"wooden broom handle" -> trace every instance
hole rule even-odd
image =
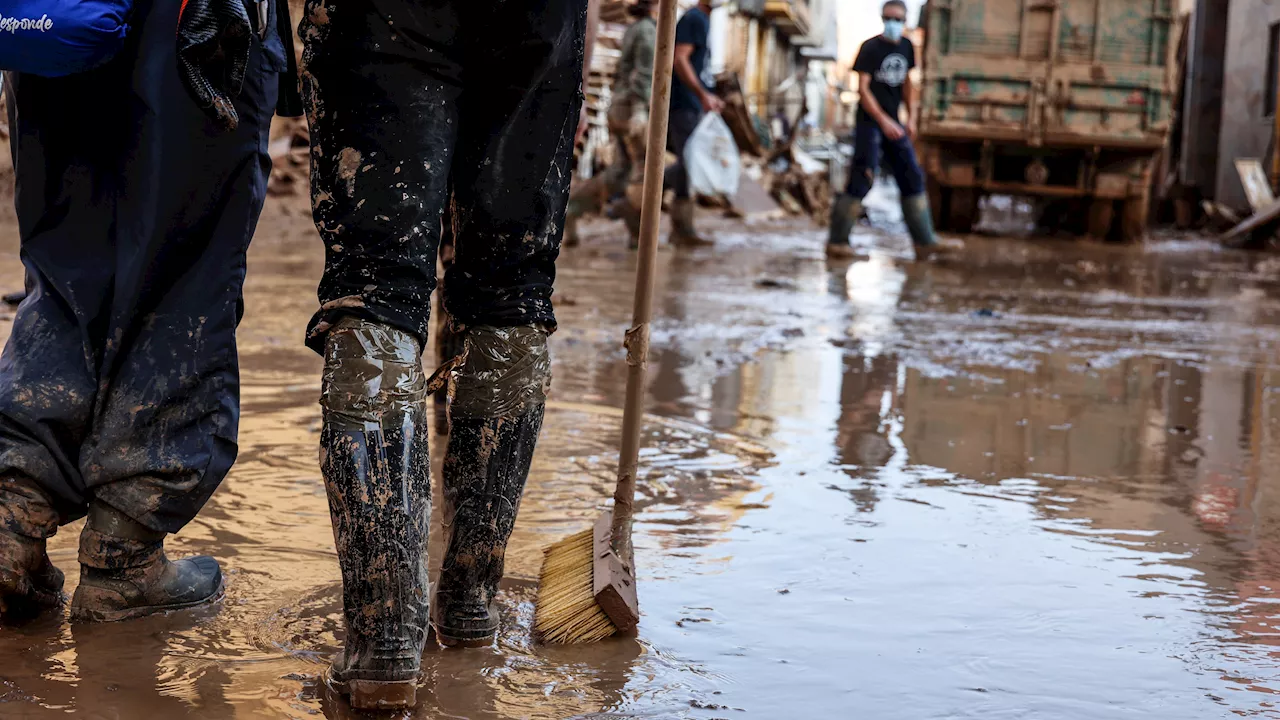
[[[612,521],[612,545],[621,560],[629,566],[633,566],[631,535],[640,443],[644,409],[644,399],[661,209],[665,153],[672,82],[676,18],[676,0],[660,0],[648,127],[636,284],[632,325],[626,336],[628,372],[621,445]]]

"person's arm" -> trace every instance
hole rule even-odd
[[[906,131],[909,138],[914,141],[918,130],[920,105],[917,101],[916,90],[912,73],[916,67],[916,49],[910,40],[906,40],[908,47],[907,57],[908,61],[908,71],[904,82],[903,93],[903,100],[907,113],[907,119]]]
[[[905,137],[905,131],[895,118],[891,118],[880,106],[872,91],[872,75],[868,72],[859,72],[859,102],[861,107],[880,127],[886,138],[893,142]]]
[[[676,45],[674,63],[675,72],[680,81],[697,95],[705,112],[720,112],[723,108],[723,101],[705,88],[694,69],[690,60],[695,45],[682,43]]]
[[[647,105],[650,101],[652,85],[654,57],[656,52],[656,27],[647,22],[638,32],[633,49],[634,56],[632,67],[632,72],[634,77],[633,90],[638,96],[642,97]]]
[[[585,92],[587,80],[589,77],[593,51],[598,31],[600,0],[588,0],[584,45],[584,58],[582,76],[582,88]],[[581,111],[575,142],[584,135],[589,125],[588,109],[584,101]]]
[[[914,98],[914,82],[909,71],[903,86],[903,104],[906,110],[908,119],[905,129],[908,135],[911,139],[915,138],[918,127],[918,108]]]

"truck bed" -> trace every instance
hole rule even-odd
[[[1159,149],[1169,132],[1173,108],[1177,22],[1169,0],[931,0],[928,7],[921,131],[923,136],[941,139],[983,138],[1036,146],[1098,146],[1139,149]]]

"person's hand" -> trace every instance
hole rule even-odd
[[[715,95],[709,92],[704,92],[701,97],[701,103],[704,111],[710,113],[715,112],[717,113],[722,111],[724,107],[724,103],[722,99]]]
[[[909,121],[906,128],[907,136],[913,143],[915,141],[918,135],[918,120],[913,116]]]
[[[177,34],[177,62],[180,79],[198,106],[225,130],[236,129],[239,119],[233,102],[240,94],[250,56],[252,26],[242,0],[191,0],[183,2],[179,14]]]
[[[581,109],[577,130],[575,136],[575,145],[581,141],[589,128],[589,117],[588,110],[585,103],[584,103]]]
[[[891,120],[886,120],[881,127],[883,133],[887,139],[893,142],[897,142],[906,137],[906,132],[900,124]]]

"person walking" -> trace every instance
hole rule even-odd
[[[638,246],[641,193],[647,134],[653,63],[656,41],[656,0],[637,0],[627,11],[635,19],[623,36],[607,120],[610,133],[613,137],[614,161],[607,170],[573,191],[569,199],[564,240],[566,247],[578,244],[577,224],[580,217],[590,212],[601,213],[607,201],[615,197],[614,214],[624,219],[630,235],[629,247],[634,249]]]
[[[860,95],[854,138],[854,157],[846,189],[833,204],[826,254],[829,259],[844,259],[856,257],[849,236],[863,209],[863,201],[872,188],[876,172],[884,161],[891,168],[900,191],[902,212],[918,258],[931,254],[937,247],[924,177],[912,144],[917,128],[918,109],[913,99],[910,71],[916,66],[915,48],[910,39],[905,38],[906,6],[903,0],[889,0],[882,7],[883,33],[862,44],[852,69],[858,74]],[[908,119],[904,125],[900,113],[904,108]]]
[[[60,604],[64,576],[46,554],[46,541],[61,526],[88,515],[79,542],[80,581],[70,607],[73,621],[112,621],[209,602],[222,590],[222,573],[213,557],[167,560],[163,540],[192,521],[236,460],[239,404],[236,328],[241,316],[246,252],[264,201],[271,161],[267,150],[272,113],[298,114],[296,70],[292,68],[292,32],[283,0],[260,3],[252,15],[238,0],[135,1],[122,48],[102,66],[58,78],[10,72],[6,84],[17,190],[16,205],[27,290],[0,360],[0,615],[12,621]]]
[[[710,15],[719,0],[699,0],[698,4],[687,11],[677,23],[673,86],[670,104],[668,135],[668,148],[678,159],[665,173],[664,185],[675,190],[675,199],[671,211],[673,228],[670,238],[672,245],[690,247],[710,245],[711,241],[699,235],[694,226],[695,205],[690,190],[688,173],[685,166],[684,149],[705,112],[721,112],[724,102],[712,92],[713,79],[709,77],[708,63],[710,55],[709,39]]]
[[[324,357],[320,454],[343,584],[345,643],[326,675],[328,684],[358,708],[390,708],[414,705],[428,629],[447,647],[491,644],[499,627],[496,596],[512,531],[540,430],[551,376],[547,337],[557,327],[551,300],[569,190],[574,138],[580,115],[587,0],[535,0],[514,4],[491,0],[377,0],[365,4],[308,0],[299,34],[304,38],[303,89],[310,119],[313,215],[327,254],[317,310],[307,329],[306,344]],[[455,255],[446,280],[444,302],[464,349],[445,371],[451,382],[450,431],[443,467],[443,561],[433,603],[428,596],[427,547],[431,500],[427,426],[429,384],[420,357],[427,340],[443,220],[448,219]]]

